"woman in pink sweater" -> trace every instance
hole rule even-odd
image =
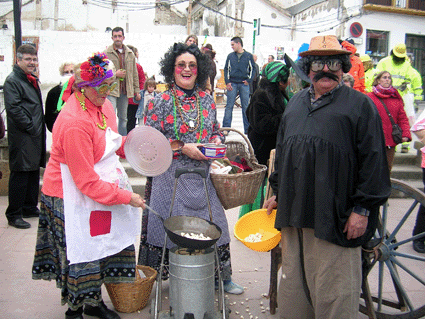
[[[109,93],[116,85],[113,65],[103,53],[97,53],[75,68],[75,89],[58,116],[53,129],[53,140],[50,157],[44,176],[41,199],[41,209],[36,249],[32,273],[33,279],[56,280],[57,285],[61,290],[62,304],[67,304],[69,308],[65,315],[66,319],[83,319],[83,305],[84,313],[95,317],[116,319],[120,316],[105,306],[101,295],[101,285],[105,282],[129,282],[135,279],[135,258],[134,239],[140,232],[140,212],[138,207],[144,208],[144,201],[140,195],[133,193],[126,174],[119,160],[119,156],[124,157],[123,147],[125,139],[117,133],[116,117],[111,104],[106,98]]]
[[[373,87],[372,92],[367,94],[373,101],[376,106],[381,117],[385,140],[387,159],[390,173],[391,172],[394,156],[396,144],[393,139],[392,134],[392,124],[387,112],[386,107],[393,118],[395,123],[399,125],[402,130],[402,142],[406,142],[411,141],[411,137],[410,128],[407,116],[405,112],[403,100],[399,93],[392,85],[392,81],[391,74],[386,71],[382,71],[376,76],[372,85]]]

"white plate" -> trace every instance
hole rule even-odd
[[[124,148],[127,160],[133,169],[140,174],[146,176],[150,176],[150,177],[159,175],[165,172],[171,164],[172,160],[172,152],[170,144],[167,138],[160,131],[148,126],[138,126],[129,132]]]

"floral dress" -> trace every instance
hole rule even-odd
[[[170,140],[180,140],[186,143],[206,143],[213,142],[217,137],[224,141],[223,136],[218,132],[219,126],[217,120],[216,107],[212,96],[196,89],[190,96],[177,86],[172,86],[170,89],[158,95],[148,105],[144,123],[160,131]],[[165,219],[170,216],[170,209],[175,178],[175,169],[180,168],[205,168],[209,173],[210,161],[200,161],[192,159],[179,152],[174,152],[172,166],[164,173],[147,181],[145,197],[151,207],[158,212]],[[194,216],[209,220],[209,213],[205,191],[202,178],[196,174],[182,174],[178,180],[172,216]],[[145,211],[142,218],[142,231],[139,258],[139,263],[159,270],[165,234],[163,226],[156,216]],[[208,174],[206,182],[211,206],[213,220],[222,230],[222,235],[217,242],[223,279],[230,279],[231,271],[229,242],[230,238],[226,216]],[[174,245],[171,241],[167,240],[167,251]],[[165,270],[162,277],[167,278],[168,274]],[[168,263],[167,257],[164,264]]]

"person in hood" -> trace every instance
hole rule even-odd
[[[302,68],[312,81],[312,85],[293,96],[286,106],[277,134],[275,170],[268,179],[275,195],[264,203],[270,214],[277,207],[275,226],[282,233],[282,274],[278,296],[280,318],[297,318],[357,319],[362,278],[361,245],[369,241],[375,232],[379,215],[379,206],[385,203],[391,192],[391,187],[385,151],[384,138],[380,116],[372,101],[365,95],[344,85],[342,79],[343,73],[351,70],[350,52],[342,48],[334,35],[312,37],[309,49],[300,54]]]
[[[47,129],[52,133],[53,125],[60,111],[61,107],[58,108],[58,101],[60,106],[62,106],[64,102],[61,98],[63,95],[63,86],[67,87],[68,82],[70,78],[74,73],[74,64],[70,62],[63,62],[59,68],[59,70],[61,77],[60,83],[54,87],[49,91],[46,99],[45,112],[45,120]]]
[[[353,44],[346,40],[341,42],[341,46],[345,49],[351,52],[350,57],[350,61],[352,66],[348,73],[354,77],[354,89],[359,91],[363,93],[365,92],[365,77],[363,64],[359,57],[355,55],[355,54],[357,50]]]

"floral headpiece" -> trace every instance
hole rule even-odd
[[[107,57],[105,53],[98,52],[93,54],[93,56],[88,58],[88,60],[81,64],[80,68],[81,72],[81,79],[84,81],[77,84],[78,87],[89,86],[93,87],[97,86],[104,80],[108,78],[113,77],[113,70],[107,68],[110,62]]]

